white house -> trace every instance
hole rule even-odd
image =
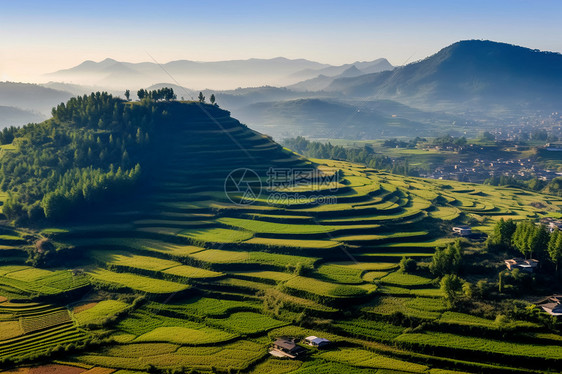
[[[330,344],[330,341],[326,339],[317,337],[315,336],[309,336],[304,339],[307,344],[311,346],[318,347],[322,347],[327,345]]]

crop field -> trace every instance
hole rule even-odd
[[[469,336],[456,335],[445,333],[428,332],[421,334],[422,333],[403,334],[396,338],[396,341],[440,347],[445,347],[451,349],[459,349],[480,351],[492,354],[500,354],[510,356],[540,357],[547,359],[555,359],[561,362],[562,354],[562,346],[558,345],[532,344],[509,342],[502,340],[495,340]]]
[[[129,307],[129,305],[121,301],[115,300],[103,300],[92,307],[74,314],[75,319],[79,325],[95,324],[99,324],[108,318],[114,316],[114,315],[123,311]]]
[[[68,309],[45,304],[31,303],[21,303],[1,302],[0,307],[0,359],[10,357],[25,357],[43,353],[60,344],[68,344],[85,340],[87,335],[76,328],[71,319]]]
[[[317,295],[333,297],[355,297],[363,295],[368,292],[364,289],[356,286],[348,285],[340,285],[311,278],[301,277],[294,277],[285,283],[285,286],[291,289]]]
[[[249,301],[243,301],[211,298],[207,297],[194,297],[183,301],[164,304],[155,302],[148,305],[149,308],[155,310],[167,310],[172,311],[180,315],[203,317],[227,317],[231,311],[242,310],[252,310],[256,311],[261,309],[261,305],[257,303]]]
[[[11,266],[0,266],[0,273],[3,274],[0,278],[0,295],[9,298],[13,298],[28,299],[34,295],[55,295],[59,294],[88,285],[87,277],[79,274],[75,276],[70,270],[62,270],[54,271],[35,268],[27,266]]]
[[[249,239],[253,236],[251,232],[247,231],[218,228],[211,228],[207,229],[197,229],[183,230],[178,234],[201,242],[224,243],[232,243],[244,241]]]
[[[189,285],[152,278],[129,273],[119,273],[101,269],[97,269],[88,273],[94,281],[105,283],[113,284],[142,292],[145,292],[155,294],[164,294],[182,291],[188,289]]]
[[[389,315],[397,311],[409,316],[425,319],[435,319],[439,318],[442,312],[446,310],[443,300],[438,298],[420,298],[387,296],[383,296],[374,301],[372,306],[367,306],[363,308],[364,312],[385,315]]]
[[[455,331],[497,329],[496,321],[452,311],[426,268],[436,247],[444,247],[455,240],[450,227],[474,221],[473,228],[489,233],[498,219],[506,216],[518,220],[555,214],[562,208],[562,198],[531,193],[519,194],[515,189],[400,176],[341,161],[314,160],[327,175],[337,175],[340,180],[325,186],[303,185],[262,191],[262,195],[250,204],[235,204],[224,194],[224,181],[234,165],[264,174],[272,167],[313,167],[310,162],[278,148],[274,158],[265,156],[269,140],[228,121],[224,124],[257,159],[250,161],[226,140],[220,152],[205,143],[225,134],[204,120],[162,135],[169,144],[170,160],[164,162],[154,179],[153,191],[133,206],[116,205],[100,216],[100,223],[45,228],[40,234],[80,254],[72,268],[30,267],[24,258],[0,264],[0,358],[31,355],[100,337],[109,341],[101,346],[82,346],[63,358],[76,365],[142,372],[181,369],[208,372],[283,373],[453,373],[451,360],[469,351],[478,353],[466,372],[485,372],[492,354],[514,357],[501,369],[522,368],[515,358],[524,357],[543,371],[552,370],[562,355],[556,334],[546,335],[536,325],[520,321],[507,323],[504,340],[437,332],[450,325]],[[281,336],[299,339],[312,335],[324,337],[338,344],[327,350],[308,349],[308,357],[302,361],[274,359],[266,353],[273,340]],[[0,245],[24,251],[23,233],[0,236]],[[415,274],[399,272],[399,262],[405,255],[423,263]],[[302,193],[301,201],[268,200],[267,192]],[[517,330],[544,344],[526,344],[513,338],[511,330]],[[178,166],[213,158],[211,166],[198,170]],[[44,305],[42,296],[58,296],[56,305]],[[99,296],[87,307],[80,308],[92,293]],[[65,306],[79,305],[72,314]],[[554,363],[543,364],[541,358],[550,358]],[[422,347],[427,348],[427,356],[421,357]],[[192,131],[199,133],[195,142]]]
[[[362,349],[348,348],[341,348],[343,349],[326,352],[319,355],[319,357],[325,360],[338,362],[348,364],[355,366],[362,367],[393,370],[414,373],[422,373],[428,370],[427,366],[399,360]]]
[[[393,272],[382,278],[381,282],[388,284],[393,285],[404,287],[409,287],[426,286],[432,284],[432,279],[426,278],[420,276],[409,274],[397,272]]]
[[[227,330],[242,334],[254,334],[267,331],[287,324],[286,322],[280,321],[261,314],[250,312],[236,312],[225,318],[217,319],[211,318],[206,320],[211,324],[215,326],[219,326]]]

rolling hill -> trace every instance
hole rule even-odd
[[[326,90],[353,97],[385,99],[397,100],[418,107],[444,109],[469,108],[474,110],[509,109],[515,110],[534,109],[560,109],[562,79],[562,55],[556,53],[544,52],[498,42],[475,40],[468,40],[455,43],[425,59],[390,71],[347,78],[338,78]]]
[[[278,145],[269,137],[248,128],[218,107],[197,102],[156,101],[126,102],[101,92],[57,106],[52,119],[17,132],[15,142],[23,147],[2,146],[3,214],[34,213],[32,226],[0,225],[0,357],[2,369],[34,362],[57,365],[56,369],[107,373],[112,370],[155,372],[175,371],[274,373],[344,372],[348,373],[401,372],[415,373],[520,372],[557,370],[561,363],[560,335],[536,321],[522,321],[522,312],[501,323],[452,308],[427,267],[437,247],[457,248],[450,227],[469,220],[488,233],[499,218],[527,219],[555,214],[562,206],[561,198],[507,188],[399,176],[342,161],[308,160]],[[308,347],[304,360],[279,360],[267,354],[272,341],[279,337],[303,338],[310,335],[325,337],[334,343],[327,351]],[[417,259],[421,268],[414,272],[398,271],[402,257]],[[73,203],[78,212],[51,220],[52,209],[66,209]],[[17,194],[33,204],[17,213],[12,202]],[[29,193],[11,179],[29,177]],[[477,246],[469,245],[466,257],[482,255]],[[117,189],[122,193],[109,197],[106,191]],[[93,150],[84,154],[75,151],[86,146]],[[43,209],[45,218],[38,217],[37,209]]]
[[[37,84],[33,84],[12,82],[0,82],[0,106],[7,106],[19,108],[25,110],[29,110],[41,113],[46,117],[50,114],[52,108],[61,102],[65,102],[73,95],[69,92],[62,90],[45,87]]]
[[[402,136],[407,133],[414,133],[421,136],[427,136],[439,132],[438,128],[414,120],[415,116],[410,116],[412,120],[401,118],[399,110],[391,114],[385,114],[369,105],[358,102],[342,102],[334,99],[324,98],[311,98],[268,102],[259,102],[233,110],[236,116],[253,127],[278,139],[297,136],[316,138],[375,139],[373,138]]]

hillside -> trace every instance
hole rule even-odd
[[[18,132],[13,144],[3,146],[1,161],[27,159],[29,171],[15,175],[58,175],[36,190],[30,188],[29,201],[54,192],[64,199],[82,196],[86,201],[64,222],[37,220],[29,227],[3,225],[0,240],[0,358],[4,367],[40,358],[42,363],[77,366],[101,372],[105,368],[154,372],[159,370],[242,371],[255,373],[318,372],[370,373],[380,369],[414,373],[513,372],[557,370],[561,362],[560,336],[537,319],[525,322],[520,311],[495,323],[496,305],[477,315],[454,308],[427,268],[437,246],[463,255],[450,232],[451,226],[470,220],[475,228],[490,233],[499,218],[528,219],[554,214],[562,208],[562,199],[513,189],[399,176],[340,161],[306,160],[245,126],[218,107],[197,102],[158,101],[126,102],[103,93],[72,100],[56,109],[54,119]],[[274,338],[286,336],[301,338],[312,335],[328,338],[336,344],[326,351],[306,347],[309,356],[302,360],[277,360],[266,353]],[[92,168],[82,163],[72,147],[91,140],[92,153],[99,155]],[[484,255],[478,245],[467,244],[463,256],[479,271],[488,274],[488,265],[474,265],[470,257]],[[418,271],[398,272],[403,256],[417,260]],[[56,149],[66,164],[41,159]],[[498,309],[513,311],[522,305],[502,305]],[[110,197],[104,191],[118,188],[122,193]],[[497,278],[495,263],[490,265],[493,279]],[[13,189],[3,182],[4,191]]]
[[[335,80],[327,89],[341,94],[359,97],[396,99],[417,106],[449,109],[454,108],[470,109],[477,111],[481,109],[489,110],[501,108],[516,109],[541,109],[558,110],[561,96],[562,78],[562,54],[538,51],[503,43],[475,40],[456,42],[424,60],[384,72]]]
[[[65,90],[54,89],[35,84],[20,83],[14,82],[0,82],[0,106],[9,106],[41,113],[46,117],[50,115],[50,111],[52,107],[68,100],[73,95]]]
[[[258,102],[234,110],[235,114],[242,120],[258,130],[280,139],[299,135],[316,138],[370,139],[384,137],[402,136],[407,133],[414,133],[420,136],[427,136],[436,134],[439,129],[435,126],[399,117],[400,111],[390,114],[385,114],[366,103],[342,102],[334,99],[324,98],[306,98],[304,99],[288,100],[269,102]]]
[[[45,119],[45,116],[33,111],[20,109],[15,107],[9,106],[0,106],[0,128],[12,126],[21,126],[28,123],[33,122],[39,122]]]

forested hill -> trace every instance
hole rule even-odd
[[[260,140],[272,143],[271,156],[279,158],[280,147],[269,139],[248,129],[230,117],[230,113],[216,106],[197,102],[180,102],[161,99],[147,98],[139,102],[128,102],[105,93],[99,93],[73,98],[53,109],[52,118],[44,122],[6,130],[0,136],[2,144],[0,176],[1,189],[10,194],[2,210],[8,219],[14,220],[18,223],[35,222],[42,220],[63,220],[69,216],[75,219],[78,215],[72,214],[81,209],[88,213],[110,201],[132,196],[131,192],[136,191],[141,181],[151,181],[167,156],[171,140],[181,143],[185,139],[196,144],[201,142],[189,129],[213,129],[227,133],[239,128],[251,132],[251,136],[260,135]],[[226,142],[233,143],[232,136],[223,134],[204,141],[216,147],[224,147]],[[197,160],[197,165],[177,165],[178,168],[200,168],[213,157],[207,157],[203,160]],[[243,149],[237,149],[243,155]]]

